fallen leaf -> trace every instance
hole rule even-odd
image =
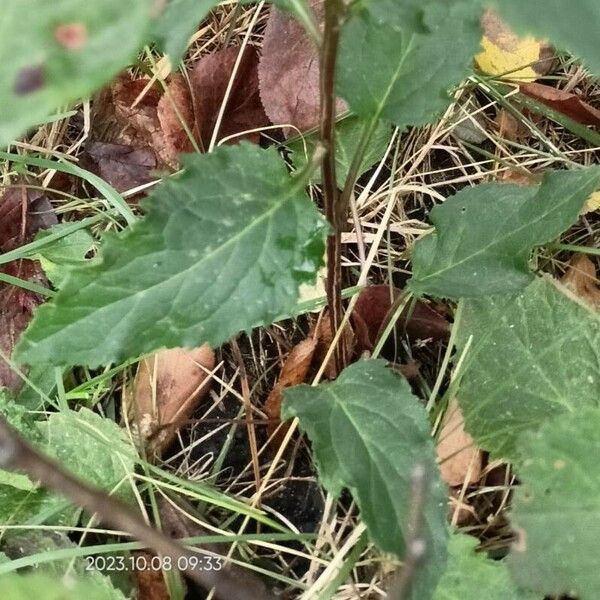
[[[28,188],[23,185],[16,185],[6,191],[0,198],[0,252],[7,252],[32,240],[37,231],[48,228],[57,223],[57,219],[50,203],[45,195],[40,191]],[[10,356],[18,339],[30,321],[34,310],[44,300],[39,295],[19,287],[0,283],[0,348],[5,355]],[[9,275],[40,285],[47,286],[47,281],[38,261],[18,260],[0,266],[0,270]],[[23,385],[23,381],[4,360],[0,357],[0,388],[4,387],[17,392]]]
[[[532,82],[547,73],[552,63],[550,58],[553,54],[549,49],[548,45],[530,36],[522,38],[516,36],[494,11],[488,10],[482,20],[484,35],[482,42],[483,50],[475,58],[478,67],[486,74],[500,77],[504,79],[525,82]]]
[[[519,120],[508,111],[505,109],[501,108],[498,112],[495,120],[498,131],[498,135],[503,139],[511,141],[519,141],[529,136],[529,129]]]
[[[583,254],[575,254],[571,259],[568,268],[561,281],[566,287],[592,306],[600,311],[600,290],[596,267],[592,260],[587,256]]]
[[[260,95],[267,115],[274,124],[294,126],[283,129],[286,136],[297,134],[297,130],[306,131],[316,126],[319,122],[320,100],[319,88],[320,82],[318,49],[315,44],[302,27],[291,15],[272,7],[265,31],[262,56],[259,67]],[[323,22],[323,0],[311,0],[310,4],[319,23]],[[336,108],[338,114],[347,110],[347,104],[338,98]]]
[[[151,552],[144,550],[139,550],[132,553],[134,564],[133,574],[135,578],[137,589],[137,598],[145,600],[170,600],[171,597],[167,588],[163,572],[158,566],[161,564],[161,559]]]
[[[317,345],[315,351],[315,364],[321,365],[324,362],[334,338],[331,325],[331,321],[328,310],[325,310],[320,319],[313,328],[310,335],[317,339]],[[356,343],[356,338],[352,327],[348,324],[345,329],[343,335],[347,356],[350,358],[354,355]],[[339,373],[333,352],[328,361],[324,370],[324,375],[326,379],[332,380],[336,379]]]
[[[600,191],[598,191],[593,193],[587,201],[585,205],[583,213],[585,214],[596,211],[600,209]]]
[[[503,182],[524,186],[529,186],[538,184],[543,180],[543,173],[530,173],[523,170],[519,170],[510,168],[502,173],[501,178]]]
[[[317,345],[317,338],[311,337],[302,341],[293,348],[288,355],[282,367],[279,379],[271,391],[264,405],[264,410],[269,420],[267,427],[267,431],[269,436],[273,435],[280,423],[280,415],[282,399],[282,392],[287,387],[304,383],[311,365]],[[280,431],[280,437],[284,432]]]
[[[240,47],[230,47],[202,57],[190,72],[190,78],[197,126],[204,149],[208,148],[222,103],[233,72],[234,66],[240,51]],[[228,99],[222,121],[219,127],[218,140],[229,136],[253,129],[265,127],[269,122],[260,100],[258,76],[258,55],[253,47],[245,47]],[[260,132],[252,132],[235,138],[231,143],[236,143],[242,140],[259,142]]]
[[[177,156],[181,153],[191,152],[194,148],[190,136],[194,136],[195,120],[191,94],[186,81],[181,74],[174,74],[168,84],[166,92],[160,99],[157,106],[157,115],[164,135],[165,151],[168,161],[172,164],[177,164]]]
[[[451,487],[462,485],[466,482],[470,484],[477,482],[481,476],[482,462],[482,452],[475,444],[471,436],[465,431],[463,415],[455,398],[451,398],[444,416],[437,446],[438,461],[442,479]]]
[[[360,352],[373,349],[381,333],[397,308],[394,304],[401,298],[402,290],[385,285],[377,285],[368,287],[362,291],[355,305],[352,316],[352,320],[357,337]],[[449,324],[445,317],[425,302],[417,301],[411,313],[408,317],[409,306],[408,305],[398,319],[396,325],[397,330],[405,330],[410,339],[431,339],[435,340],[446,339],[449,334]]]
[[[592,125],[596,127],[600,126],[600,111],[584,101],[574,93],[562,90],[546,85],[535,83],[527,83],[520,86],[520,91],[524,94],[576,121],[584,125]]]
[[[156,154],[149,146],[136,148],[135,146],[91,141],[87,143],[81,157],[81,165],[107,182],[119,192],[124,192],[138,187],[154,180],[151,172],[157,168]]]
[[[161,351],[141,361],[135,379],[131,396],[132,411],[141,441],[145,442],[150,450],[160,455],[173,441],[179,429],[187,422],[209,390],[208,372],[215,367],[215,356],[213,351],[207,344],[192,350],[177,348]]]

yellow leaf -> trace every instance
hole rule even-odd
[[[600,209],[600,190],[592,194],[587,200],[583,210],[583,214],[587,214],[587,213],[596,211]]]
[[[474,58],[478,66],[485,74],[499,76],[504,79],[522,82],[533,82],[541,75],[534,67],[539,60],[543,52],[544,44],[532,37],[519,38],[501,21],[495,13],[488,11],[485,15],[482,22],[485,34],[482,41],[483,51]]]

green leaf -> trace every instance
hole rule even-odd
[[[534,278],[528,263],[533,248],[551,241],[577,220],[580,212],[589,195],[600,186],[600,167],[592,167],[573,171],[547,172],[540,186],[519,186],[511,184],[484,184],[462,190],[431,211],[430,218],[437,231],[421,239],[415,245],[412,258],[413,276],[409,284],[414,293],[453,298],[466,297],[480,297],[495,294],[509,293],[523,288]]]
[[[408,125],[421,125],[435,120],[451,103],[449,90],[463,80],[470,71],[473,57],[480,47],[481,31],[479,22],[481,11],[476,0],[461,0],[451,3],[440,0],[427,0],[418,4],[395,2],[374,2],[351,17],[342,32],[337,78],[338,92],[349,104],[353,112],[366,119],[385,119],[402,128]]]
[[[522,483],[516,490],[511,521],[520,536],[509,557],[509,566],[515,579],[523,586],[548,595],[559,596],[563,593],[586,600],[597,598],[600,587],[600,572],[597,567],[597,558],[600,553],[600,469],[600,408],[594,407],[566,413],[543,425],[537,432],[523,435],[518,446],[524,460],[518,476]]]
[[[475,549],[478,544],[477,539],[467,535],[456,533],[450,536],[448,548],[448,564],[435,592],[432,600],[479,600],[483,598],[487,600],[511,600],[531,598],[533,600],[536,596],[521,595],[511,578],[505,562],[488,559],[484,553],[476,553]]]
[[[525,34],[529,33],[541,38],[548,38],[556,45],[583,59],[596,74],[600,77],[600,51],[598,47],[598,32],[600,28],[600,4],[595,0],[579,0],[567,4],[562,0],[496,0],[498,10],[517,32]]]
[[[88,600],[117,600],[124,597],[113,588],[109,589],[100,581],[95,578],[60,578],[41,573],[34,573],[22,574],[12,573],[0,576],[0,587],[4,598],[12,600],[29,600],[34,597],[43,600],[80,600],[84,598]]]
[[[3,0],[0,24],[0,147],[4,146],[14,138],[24,133],[27,128],[39,123],[55,109],[86,96],[116,75],[120,70],[134,60],[137,52],[145,40],[150,20],[150,0],[86,2],[78,0]]]
[[[56,240],[53,244],[44,247],[36,254],[32,258],[40,261],[42,267],[47,277],[55,287],[60,287],[71,270],[86,263],[86,256],[93,246],[94,242],[92,236],[83,228]],[[36,240],[46,237],[69,226],[69,224],[60,224],[48,230],[43,230],[36,236]]]
[[[338,495],[344,486],[350,489],[360,509],[362,518],[368,528],[371,538],[382,550],[404,556],[411,497],[411,475],[417,465],[422,465],[427,473],[428,483],[423,509],[423,534],[428,552],[422,572],[418,577],[413,590],[414,598],[425,598],[431,595],[446,561],[446,491],[440,480],[427,414],[421,402],[413,396],[406,380],[396,375],[380,360],[360,361],[345,369],[336,381],[314,387],[303,385],[284,390],[283,418],[298,417],[302,428],[311,439],[321,482],[333,494]]]
[[[132,500],[131,486],[126,479],[134,469],[137,455],[123,430],[111,420],[104,418],[85,408],[77,412],[71,411],[52,413],[48,420],[35,423],[36,429],[29,425],[20,432],[41,451],[56,459],[78,477],[108,492],[112,492],[117,485],[121,484],[114,495],[125,501]],[[22,491],[6,485],[0,485],[0,524],[25,522],[34,519],[51,524],[63,524],[72,523],[75,512],[63,499],[42,488],[36,488],[30,491]],[[19,425],[13,417],[8,420],[14,426]]]
[[[305,181],[291,179],[275,148],[263,150],[247,143],[232,147],[221,147],[211,154],[182,156],[185,173],[164,181],[144,204],[148,216],[122,235],[107,237],[101,263],[73,271],[53,301],[37,309],[34,319],[17,348],[18,360],[25,363],[77,364],[99,365],[152,351],[160,347],[197,346],[204,342],[216,347],[240,331],[271,322],[295,307],[300,283],[313,281],[323,257],[327,225],[304,191]]]
[[[336,124],[336,176],[339,189],[343,188],[346,179],[353,159],[356,153],[365,124],[363,121],[354,116],[349,116]],[[371,138],[364,154],[359,172],[359,177],[373,165],[382,159],[385,153],[391,137],[391,128],[383,122],[379,122]],[[319,138],[316,132],[302,137],[298,137],[287,143],[287,147],[291,152],[290,158],[296,170],[300,172],[307,167],[308,161],[315,149]],[[311,179],[311,183],[320,183],[322,178],[318,169]]]
[[[600,315],[587,306],[570,297],[547,278],[539,278],[517,295],[466,301],[457,337],[458,357],[473,338],[466,354],[458,396],[468,430],[479,445],[498,457],[518,458],[516,439],[523,430],[536,430],[544,421],[564,412],[577,412],[588,406],[596,406],[600,400]]]
[[[155,24],[153,32],[153,37],[162,51],[169,56],[172,64],[176,65],[181,59],[186,49],[189,38],[197,31],[199,23],[203,20],[218,2],[218,0],[170,0]]]

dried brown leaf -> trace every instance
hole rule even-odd
[[[19,185],[9,189],[0,198],[0,252],[7,252],[30,241],[39,230],[48,228],[58,222],[49,200],[42,192]],[[22,288],[0,283],[0,348],[5,355],[10,356],[19,337],[31,320],[34,309],[43,302],[43,297]],[[9,275],[40,285],[47,286],[47,281],[38,261],[20,260],[1,265],[0,270]],[[4,360],[0,358],[0,386],[17,392],[22,386],[22,380]]]
[[[194,135],[195,120],[191,94],[187,82],[181,74],[176,74],[171,77],[165,94],[160,98],[157,108],[157,114],[164,135],[166,156],[169,164],[178,164],[177,156],[181,153],[191,152],[194,148],[189,134]],[[184,126],[184,122],[188,130]]]
[[[583,254],[575,254],[571,259],[567,270],[561,281],[565,286],[586,302],[598,310],[600,310],[600,293],[599,282],[595,265],[589,257]]]
[[[311,365],[317,345],[317,340],[314,338],[309,338],[302,341],[291,350],[283,365],[279,379],[271,391],[265,403],[264,408],[266,415],[270,421],[267,427],[268,435],[272,436],[279,424],[283,390],[287,387],[304,383]]]
[[[402,298],[402,290],[384,285],[368,286],[362,291],[355,305],[352,316],[352,320],[357,337],[359,351],[372,350],[375,345],[380,334],[397,308],[395,304]],[[446,339],[449,333],[449,324],[445,317],[430,305],[418,300],[409,316],[409,305],[405,309],[396,322],[396,328],[400,331],[405,331],[410,339],[430,339],[437,340]]]
[[[442,478],[450,487],[462,485],[466,482],[471,483],[477,482],[481,476],[482,462],[482,452],[475,444],[471,436],[465,431],[463,415],[456,399],[452,398],[445,413],[439,437],[437,448],[438,461]]]
[[[500,109],[497,114],[496,119],[496,124],[498,129],[498,133],[501,138],[511,141],[519,141],[529,136],[529,129],[519,120],[508,111],[505,109]]]
[[[150,448],[159,454],[168,448],[178,431],[190,418],[199,404],[209,391],[209,376],[206,371],[212,370],[215,365],[215,356],[213,351],[207,344],[192,350],[178,348],[161,351],[141,361],[139,365],[133,387],[132,400],[133,415],[138,428],[140,437]]]
[[[315,364],[321,365],[325,361],[326,357],[334,338],[331,325],[331,320],[327,309],[311,332],[311,336],[317,338],[317,346],[315,352]],[[352,327],[348,324],[343,332],[345,349],[348,357],[352,357],[355,351],[356,343],[356,338]],[[327,379],[334,380],[339,374],[333,352],[328,361],[324,370],[324,375]]]
[[[145,550],[140,550],[132,553],[134,558],[134,573],[137,589],[137,598],[145,600],[170,600],[171,597],[168,591],[162,570],[157,568],[161,561],[157,556],[150,552]]]
[[[197,126],[204,150],[208,148],[233,70],[240,51],[240,47],[230,47],[201,58],[190,72],[190,78]],[[219,128],[218,140],[246,131],[266,126],[269,122],[260,100],[258,85],[258,55],[253,47],[245,47],[228,99],[222,121]],[[245,134],[235,138],[233,143],[243,140],[258,142],[260,134],[256,132]]]
[[[600,111],[587,103],[574,93],[562,90],[546,85],[535,83],[528,83],[520,86],[520,91],[524,94],[576,121],[584,125],[592,125],[596,127],[600,126]]]
[[[306,33],[303,27],[289,14],[272,7],[264,34],[263,52],[259,67],[260,95],[267,115],[274,124],[291,125],[301,131],[306,131],[316,126],[319,121],[320,101],[319,87],[320,83],[318,50],[314,42]],[[318,22],[322,23],[324,11],[322,0],[310,0]],[[338,114],[347,110],[347,104],[339,98],[336,107]],[[288,126],[284,131],[287,136],[297,134],[296,130]]]
[[[81,158],[82,166],[100,177],[107,182],[119,192],[124,192],[141,186],[154,180],[152,173],[157,167],[156,155],[152,149],[148,146],[136,148],[130,145],[115,144],[91,141],[87,143]]]

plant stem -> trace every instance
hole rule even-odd
[[[340,196],[337,185],[335,149],[335,132],[336,110],[335,79],[336,67],[341,25],[344,8],[342,0],[325,0],[325,21],[320,60],[320,135],[325,151],[321,164],[324,200],[326,216],[333,230],[327,241],[327,294],[332,331],[335,334],[341,324],[342,308],[341,236],[344,214],[339,205]],[[346,365],[346,352],[343,335],[335,349],[335,361],[338,372]]]

